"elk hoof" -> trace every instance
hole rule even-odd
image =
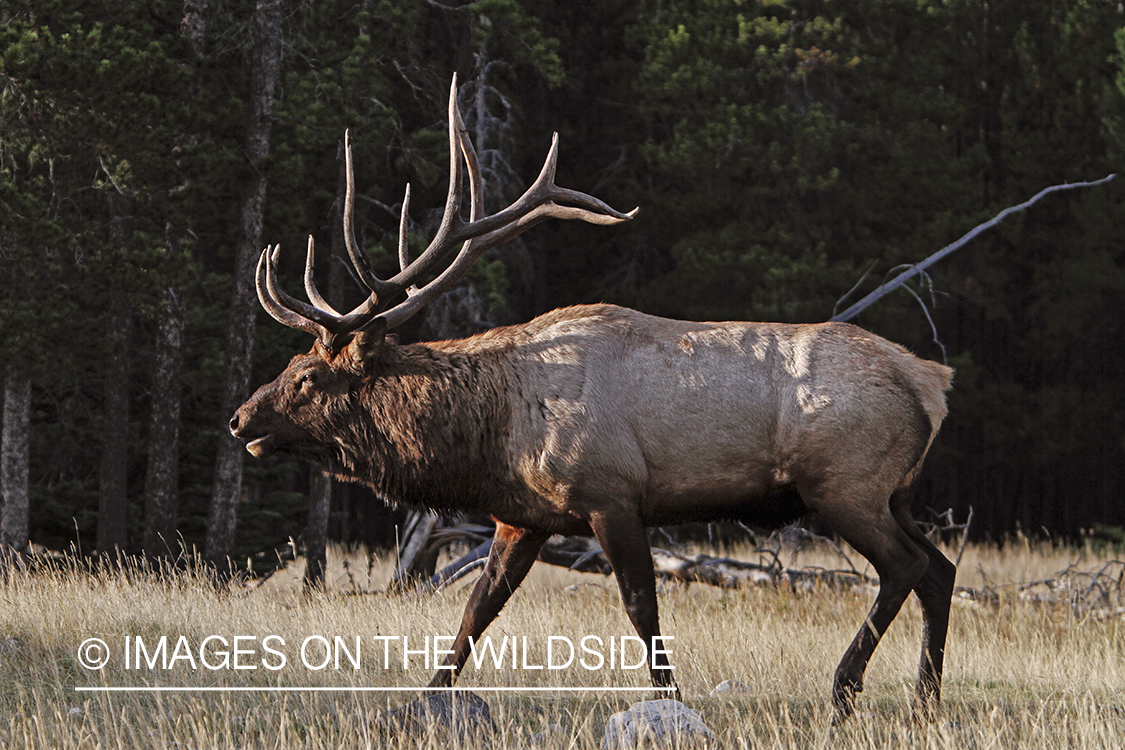
[[[855,709],[855,695],[863,691],[862,679],[858,680],[838,680],[835,684],[833,690],[833,704],[836,710],[835,714],[832,720],[832,726],[839,726],[851,716]]]

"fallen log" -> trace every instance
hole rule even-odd
[[[828,570],[816,568],[794,569],[783,568],[775,562],[765,565],[709,556],[701,553],[689,556],[654,548],[653,553],[654,567],[658,577],[683,581],[687,583],[697,582],[724,588],[739,588],[764,585],[772,586],[787,585],[794,589],[806,589],[818,586],[825,586],[832,589],[847,589],[877,585],[877,580],[852,570]]]
[[[656,547],[652,548],[654,571],[661,581],[672,580],[730,588],[766,585],[805,589],[820,587],[842,590],[877,586],[877,579],[859,572],[845,552],[831,540],[794,526],[773,535],[757,548],[757,553],[765,562],[755,563],[699,553],[693,554]],[[491,548],[491,528],[473,524],[443,526],[439,523],[427,529],[425,543],[417,543],[412,533],[411,544],[424,551],[415,558],[434,561],[442,549],[458,543],[471,543],[475,546],[442,569],[424,578],[414,571],[415,586],[409,590],[436,592],[484,566]],[[537,557],[540,561],[575,571],[608,575],[613,571],[600,547],[591,538],[555,536],[548,540]],[[779,554],[783,545],[788,544],[797,552],[809,543],[821,544],[832,550],[848,569],[828,569],[816,567],[785,568],[781,563]],[[929,536],[959,532],[961,539],[957,557],[960,562],[972,517],[972,510],[964,524],[954,523],[951,510],[941,514],[934,512],[935,522],[925,524]],[[665,531],[658,530],[673,547],[683,550]],[[403,591],[400,574],[397,569],[393,588]]]
[[[776,555],[772,564],[760,564],[710,556],[705,554],[686,555],[654,547],[652,553],[655,573],[659,579],[711,585],[723,588],[738,588],[761,585],[788,585],[794,589],[825,585],[834,590],[876,585],[877,581],[854,570],[786,569],[777,564]],[[539,561],[576,571],[610,575],[612,569],[600,548],[589,540],[578,538],[558,537],[548,541],[539,555]],[[484,565],[491,547],[490,538],[460,557],[432,576],[421,588],[437,592]]]

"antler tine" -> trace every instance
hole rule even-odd
[[[469,176],[470,196],[470,222],[479,221],[480,215],[484,210],[483,189],[483,179],[478,158],[470,138],[465,130],[460,130],[460,148],[466,163],[466,170]]]
[[[401,210],[400,215],[398,245],[398,254],[400,266],[400,270],[405,270],[409,264],[409,252],[407,238],[407,222],[408,210],[411,192],[411,185],[407,183]]]
[[[409,183],[401,219],[399,252],[401,273],[392,280],[411,284],[407,290],[409,296],[418,293],[418,286],[412,282],[426,271],[432,263],[448,252],[448,246],[456,243],[443,241],[450,233],[465,226],[459,215],[461,196],[461,184],[460,158],[453,158],[453,153],[459,153],[465,162],[465,171],[468,175],[470,195],[470,222],[476,222],[484,210],[483,181],[478,157],[466,130],[456,102],[456,78],[455,74],[449,102],[449,133],[451,160],[450,194],[447,198],[447,203],[441,226],[426,250],[432,253],[431,263],[422,262],[425,251],[414,266],[408,263],[402,239],[404,233],[406,201],[409,197]],[[457,188],[455,194],[451,191],[455,184]]]
[[[333,334],[337,332],[340,317],[290,296],[280,288],[277,282],[277,267],[280,254],[280,244],[274,246],[274,248],[266,263],[266,272],[265,276],[266,290],[272,299],[282,307],[291,312],[308,319],[328,333]]]
[[[411,188],[409,182],[407,184],[400,214],[398,245],[398,251],[400,270],[405,271],[410,265],[407,230],[408,216],[408,210],[411,192]],[[417,290],[417,285],[411,285],[406,290],[408,294],[415,294]]]
[[[466,171],[469,176],[470,198],[470,222],[477,221],[484,209],[483,188],[483,182],[478,157],[467,133],[461,126],[459,111],[455,109],[457,129],[459,136],[460,151],[465,160]],[[408,183],[401,222],[400,231],[400,268],[405,272],[408,267],[408,261],[403,240],[405,229],[406,203],[409,199],[410,187]],[[413,284],[406,290],[409,296],[415,296],[419,291],[417,284]],[[471,240],[466,240],[462,248],[466,250]]]
[[[354,182],[350,135],[345,133],[346,190],[344,221],[345,242],[352,262],[362,283],[384,303],[410,286],[421,276],[430,270],[449,250],[452,244],[463,241],[466,237],[449,240],[450,235],[457,234],[464,224],[459,215],[463,180],[461,161],[462,144],[468,141],[457,103],[457,75],[453,75],[448,102],[450,171],[449,185],[442,220],[434,237],[420,256],[412,262],[404,263],[407,256],[402,228],[406,219],[406,200],[400,218],[399,256],[401,271],[389,280],[380,279],[371,272],[366,258],[360,251],[354,235]],[[470,173],[478,175],[472,189],[476,193],[480,193],[479,168]],[[470,142],[468,148],[475,164],[476,158]],[[474,212],[478,210],[474,204]]]
[[[581,192],[557,186],[554,182],[557,164],[559,136],[556,131],[552,137],[552,143],[547,157],[539,175],[534,182],[517,201],[508,208],[494,215],[491,219],[503,217],[506,221],[496,222],[500,228],[527,213],[530,208],[552,205],[557,201],[572,203],[593,213],[576,213],[567,215],[553,214],[542,218],[582,218],[590,223],[601,224],[613,224],[628,220],[635,216],[638,209],[627,212],[620,212],[597,198]],[[566,207],[556,205],[555,209],[562,209]]]
[[[276,264],[280,249],[278,244],[271,249],[268,245],[263,251],[257,265],[255,286],[260,303],[269,315],[284,325],[313,334],[323,342],[331,337],[331,333],[326,327],[309,316],[295,310],[283,302],[284,298],[292,299],[282,293],[283,297],[278,297],[276,283]]]
[[[344,315],[319,308],[296,299],[281,290],[277,283],[277,264],[280,252],[280,244],[271,248],[267,247],[259,259],[257,270],[256,287],[261,304],[274,319],[287,326],[313,334],[330,351],[338,351],[353,333],[367,326],[376,315],[379,303],[375,295],[371,295],[355,309]]]
[[[454,260],[441,274],[419,290],[412,291],[409,298],[378,316],[386,320],[387,328],[393,328],[405,321],[433,299],[452,287],[484,252],[507,241],[548,218],[577,219],[600,225],[611,225],[632,219],[638,211],[620,212],[597,198],[581,192],[559,187],[555,184],[558,155],[558,132],[553,133],[551,146],[538,177],[517,201],[492,216],[478,217],[483,208],[483,189],[478,160],[473,145],[461,125],[461,117],[451,93],[450,110],[450,139],[452,148],[454,128],[456,122],[460,147],[470,179],[471,217],[468,223],[461,222],[448,232],[446,244],[463,241],[462,248]],[[426,251],[436,248],[436,237]],[[399,276],[410,273],[407,268]],[[560,205],[555,201],[560,201],[570,205]],[[412,266],[419,264],[421,256]],[[399,281],[397,275],[391,282]]]
[[[450,176],[445,207],[440,225],[433,239],[418,261],[422,260],[432,250],[437,250],[433,254],[434,260],[445,252],[447,244],[446,238],[455,228],[461,225],[460,215],[463,175],[461,167],[461,143],[465,130],[457,101],[457,77],[456,72],[452,78],[447,110],[450,169]],[[420,269],[414,272],[415,276],[424,271]]]
[[[446,245],[473,240],[514,225],[523,226],[516,233],[504,235],[505,239],[510,239],[531,226],[524,223],[528,216],[539,207],[556,202],[572,203],[593,213],[566,212],[542,215],[540,220],[553,217],[572,219],[581,219],[598,224],[610,224],[628,220],[635,216],[636,210],[627,213],[616,210],[598,199],[581,192],[558,187],[554,181],[558,155],[558,132],[553,134],[551,147],[540,173],[534,182],[517,201],[495,214],[465,223],[460,222],[448,232],[445,238]],[[423,271],[414,269],[421,264],[424,257],[420,256],[408,269],[389,281],[393,284],[399,283],[402,278],[408,275],[412,278]],[[466,161],[475,164],[477,158],[470,142],[465,152]],[[437,237],[426,250],[438,257],[448,251],[436,249]],[[477,182],[476,191],[482,189]],[[475,174],[479,174],[479,169],[474,169]]]
[[[460,210],[463,176],[461,162],[462,140],[468,140],[457,103],[457,77],[454,73],[451,85],[448,106],[448,135],[450,159],[450,178],[443,216],[437,232],[424,251],[416,259],[385,283],[397,293],[413,283],[428,271],[449,252],[452,246],[469,238],[463,231],[465,224],[460,217]],[[475,151],[472,158],[475,163]]]
[[[375,295],[383,299],[388,299],[401,291],[401,287],[395,286],[376,276],[371,270],[366,257],[360,250],[356,241],[354,229],[354,209],[355,191],[350,132],[346,129],[345,136],[346,189],[343,222],[345,245],[354,268],[361,282]]]
[[[314,272],[315,257],[314,242],[313,236],[309,235],[308,241],[304,282],[306,294],[311,302],[320,309],[335,316],[340,317],[340,313],[333,308],[319,293],[315,285]]]
[[[475,261],[487,251],[506,242],[547,219],[579,220],[600,225],[611,225],[621,223],[635,217],[639,209],[635,208],[629,212],[620,212],[606,206],[610,213],[603,213],[573,206],[562,206],[552,203],[546,203],[532,209],[520,218],[506,226],[465,242],[461,251],[452,263],[437,277],[402,302],[378,316],[386,320],[387,329],[392,329],[411,317],[429,302],[451,288],[464,276]],[[602,203],[589,196],[584,196],[592,202]]]

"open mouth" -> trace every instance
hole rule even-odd
[[[257,458],[263,458],[273,453],[275,449],[271,435],[266,435],[250,442],[246,445],[246,449]]]

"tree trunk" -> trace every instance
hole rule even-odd
[[[271,116],[281,57],[281,0],[258,0],[253,22],[254,46],[246,143],[246,154],[254,173],[243,189],[240,211],[240,229],[226,346],[227,358],[224,377],[223,418],[228,418],[246,398],[248,393],[257,303],[254,282],[256,262],[261,249],[260,241],[267,184],[265,175],[258,169],[269,153]],[[205,549],[205,559],[223,570],[233,547],[241,487],[243,445],[223,429],[219,441]]]
[[[29,553],[29,441],[30,419],[30,380],[26,372],[18,366],[9,366],[5,377],[2,440],[0,447],[0,490],[3,496],[3,506],[0,512],[0,552],[6,555],[13,553],[22,555]]]
[[[95,543],[96,553],[112,559],[125,552],[128,541],[127,525],[129,445],[129,414],[131,375],[132,307],[129,299],[122,289],[115,287],[111,291],[107,338],[109,357],[105,367],[103,389],[103,418],[99,472],[99,502]],[[132,207],[130,197],[112,191],[108,196],[111,217],[110,238],[115,247],[123,249],[127,246]]]
[[[352,279],[350,273],[350,261],[347,254],[343,225],[343,220],[347,180],[346,166],[343,141],[341,139],[338,149],[337,162],[338,166],[336,198],[330,216],[329,258],[326,297],[330,304],[339,310],[352,309],[359,301],[353,301],[358,295],[359,288]]]
[[[305,533],[306,561],[305,584],[306,588],[320,588],[325,584],[327,531],[332,492],[331,473],[317,466],[311,466],[310,471],[310,503],[308,521]]]
[[[326,552],[329,520],[333,493],[333,483],[331,470],[314,465],[310,469],[310,500],[308,521],[304,534],[306,554],[306,567],[304,585],[310,589],[324,586],[326,571]],[[346,255],[342,216],[346,186],[346,175],[341,144],[339,160],[337,195],[332,214],[326,299],[338,309],[350,309],[353,304],[348,300],[347,291],[350,280],[347,274]],[[345,518],[345,526],[350,519]]]
[[[180,29],[182,35],[188,38],[196,55],[202,55],[204,50],[204,43],[205,37],[207,0],[184,0]]]
[[[148,448],[148,462],[145,483],[145,522],[143,545],[146,558],[175,557],[179,554],[176,531],[178,480],[178,443],[180,431],[182,344],[186,315],[183,291],[170,286],[164,293],[163,307],[153,366],[152,399]]]

